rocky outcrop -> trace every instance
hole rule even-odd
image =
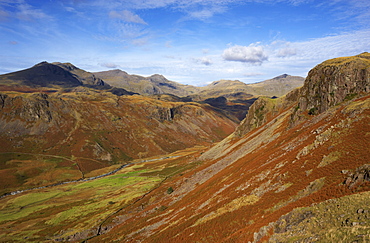
[[[367,181],[370,181],[370,164],[366,164],[362,166],[358,167],[354,173],[348,172],[349,173],[343,172],[344,173],[348,174],[348,176],[344,183],[346,185],[350,188],[355,187],[353,186],[358,186]]]
[[[274,107],[272,103],[273,101],[272,99],[265,97],[260,97],[259,99],[254,102],[254,103],[249,109],[248,113],[246,117],[240,124],[234,133],[240,137],[244,135],[253,129],[258,127],[266,123],[268,113],[271,112]]]
[[[302,110],[308,110],[310,115],[322,113],[331,107],[347,99],[351,99],[358,94],[370,92],[370,53],[363,53],[358,56],[337,58],[326,61],[318,65],[310,71],[300,92],[299,107]]]
[[[6,116],[14,118],[18,117],[22,120],[29,122],[34,122],[38,120],[41,120],[45,122],[50,122],[53,118],[49,106],[48,95],[43,93],[37,93],[39,94],[34,94],[27,98],[18,96],[13,98],[5,94],[0,94],[0,105],[2,109],[2,114]]]

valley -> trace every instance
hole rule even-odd
[[[300,86],[292,76],[284,75],[254,85],[246,85],[238,81],[217,81],[203,88],[178,85],[157,74],[146,78],[116,70],[100,73],[88,73],[70,64],[36,64],[37,70],[50,71],[55,82],[32,82],[38,78],[27,79],[27,75],[35,75],[33,69],[24,72],[1,75],[0,112],[0,171],[1,177],[0,242],[260,242],[366,242],[370,241],[370,54],[363,53],[356,56],[330,59],[314,67]],[[284,92],[285,82],[294,83]],[[135,83],[131,90],[126,88]]]

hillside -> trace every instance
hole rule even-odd
[[[341,242],[366,242],[370,240],[369,202],[368,193],[370,188],[369,165],[370,155],[369,151],[370,141],[368,137],[370,133],[369,54],[365,53],[358,56],[331,60],[318,66],[311,71],[302,89],[293,91],[285,97],[274,99],[263,98],[253,104],[247,116],[235,133],[199,157],[200,165],[195,169],[184,174],[175,176],[159,190],[106,220],[102,227],[107,229],[106,233],[93,238],[91,242],[103,241],[121,238],[130,241],[157,242],[261,242],[270,240],[272,242],[310,242],[315,240]],[[318,108],[318,113],[312,113],[310,106],[303,106],[298,104],[314,103],[317,98],[326,96],[325,90],[315,96],[305,95],[312,90],[310,86],[314,83],[316,87],[325,87],[329,80],[328,87],[336,86],[336,93],[342,95],[325,109]],[[173,188],[173,192],[166,196],[162,194],[167,186]],[[345,84],[341,85],[342,77],[347,77]],[[154,210],[166,206],[162,212]],[[327,74],[315,76],[316,72]],[[362,75],[360,80],[358,74]]]
[[[177,151],[167,155],[135,160],[131,164],[104,177],[31,190],[1,198],[0,215],[1,238],[3,242],[17,241],[46,242],[50,241],[97,242],[331,242],[370,242],[370,202],[369,198],[370,184],[370,54],[364,53],[356,56],[332,59],[318,65],[311,70],[302,87],[276,99],[261,96],[250,108],[246,117],[233,133],[212,147],[199,146]],[[3,159],[4,166],[26,163],[33,160],[20,153],[18,157]],[[95,172],[101,174],[118,169],[115,165]],[[134,96],[126,99],[118,105],[128,104],[130,99],[148,99]],[[58,161],[67,170],[69,161]],[[162,118],[172,117],[170,113],[160,113]],[[162,127],[161,123],[152,121],[156,127]],[[102,115],[93,114],[96,120]],[[194,122],[184,121],[188,126]],[[206,126],[213,124],[210,119]],[[157,104],[160,100],[150,100]],[[4,175],[12,174],[4,171]]]

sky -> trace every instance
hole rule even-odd
[[[363,52],[370,52],[370,0],[364,0],[125,0],[0,0],[0,74],[12,72],[28,68],[42,61],[53,62],[69,62],[82,69],[92,72],[120,69],[129,73],[144,76],[160,74],[170,80],[185,84],[202,86],[221,79],[238,80],[247,83],[258,82],[284,74],[296,75],[306,77],[310,69],[325,60],[336,57],[357,55]]]

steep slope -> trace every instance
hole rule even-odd
[[[106,230],[90,242],[106,241],[117,239],[129,241],[156,242],[259,242],[281,238],[276,235],[286,232],[284,241],[292,241],[298,239],[303,242],[314,239],[324,241],[330,237],[322,232],[307,231],[311,218],[329,227],[331,235],[344,235],[349,242],[356,240],[370,240],[368,233],[370,229],[369,220],[359,219],[352,224],[352,216],[346,221],[336,212],[338,223],[328,224],[325,218],[331,213],[316,212],[313,208],[309,213],[302,213],[297,216],[282,216],[296,208],[309,206],[314,203],[326,202],[323,210],[331,211],[336,202],[347,210],[356,209],[340,202],[347,199],[329,200],[370,190],[369,170],[367,165],[370,160],[369,146],[370,148],[370,97],[367,91],[369,76],[359,81],[347,78],[347,87],[356,83],[357,98],[347,101],[345,97],[318,115],[310,114],[308,107],[298,107],[300,92],[305,93],[305,88],[294,91],[285,97],[273,100],[264,99],[255,103],[252,107],[253,115],[249,115],[237,131],[201,156],[202,164],[193,171],[180,175],[165,183],[162,189],[132,205],[105,222]],[[339,72],[351,64],[351,60],[355,59],[361,73],[366,72],[367,54],[351,58],[338,66]],[[333,79],[330,75],[317,78],[308,77],[304,87],[309,87],[308,82],[315,82],[319,85],[325,85],[326,79]],[[307,226],[305,233],[298,236],[298,231],[292,231],[294,226],[299,224],[301,228]],[[164,189],[170,187],[174,190],[170,195],[164,196]],[[162,212],[152,210],[165,205]],[[368,200],[363,209],[368,213]],[[299,123],[294,119],[298,113],[300,117]],[[328,68],[324,62],[322,69]],[[337,62],[338,58],[330,61]],[[356,197],[349,196],[356,201]]]
[[[317,66],[310,71],[309,75],[309,79],[305,84],[301,92],[301,97],[299,101],[299,106],[304,110],[309,109],[311,113],[316,114],[325,111],[330,107],[339,103],[346,99],[350,99],[357,95],[370,92],[370,53],[363,53],[353,57],[346,57],[329,60]]]

